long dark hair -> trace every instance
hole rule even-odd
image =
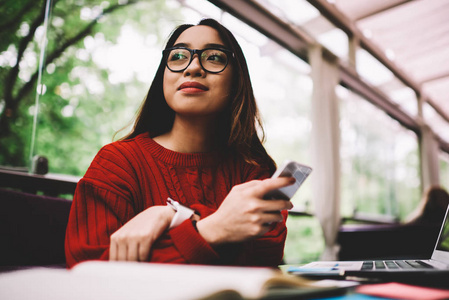
[[[218,138],[221,147],[240,155],[248,162],[255,165],[263,164],[268,165],[270,172],[274,172],[276,166],[273,160],[268,154],[262,144],[265,138],[251,83],[246,60],[238,42],[230,31],[214,19],[203,19],[197,24],[212,27],[218,32],[226,47],[234,53],[234,58],[231,62],[234,70],[231,96],[231,101],[218,120]],[[163,91],[163,79],[166,65],[163,57],[147,95],[138,112],[133,128],[129,134],[122,138],[123,140],[132,138],[142,133],[148,132],[152,138],[170,131],[173,125],[175,113],[166,102]],[[177,27],[172,33],[167,42],[165,49],[172,47],[182,32],[195,25],[185,24]],[[261,138],[259,138],[257,131],[259,127]]]

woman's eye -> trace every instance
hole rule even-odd
[[[226,56],[224,54],[218,53],[214,53],[216,54],[211,54],[207,56],[207,61],[210,62],[221,63],[225,63],[226,61]]]
[[[170,58],[171,61],[181,60],[185,59],[183,60],[187,59],[187,56],[185,54],[181,53],[173,53]]]

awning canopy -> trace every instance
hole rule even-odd
[[[341,0],[209,0],[248,23],[303,59],[307,60],[307,46],[318,41],[332,53],[340,57],[343,63],[355,64],[358,73],[363,80],[370,76],[374,77],[366,81],[391,99],[392,103],[416,121],[421,114],[434,131],[441,139],[445,149],[449,148],[449,1],[443,0],[377,0],[373,1]],[[365,57],[373,57],[369,63],[361,60]],[[402,123],[408,123],[405,116]],[[418,101],[422,101],[423,105],[418,105]],[[379,65],[372,64],[373,60]]]
[[[335,0],[330,2],[345,17],[375,46],[379,48],[392,63],[396,69],[407,77],[417,89],[421,89],[422,96],[440,113],[445,120],[449,123],[449,1],[441,0],[383,0],[369,1]],[[447,136],[446,132],[440,131],[441,136]]]

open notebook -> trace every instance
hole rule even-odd
[[[21,299],[70,300],[95,300],[99,299],[118,300],[140,300],[144,299],[171,300],[204,300],[231,299],[235,300],[264,299],[300,299],[316,297],[341,295],[356,285],[351,282],[328,280],[314,281],[290,275],[274,269],[259,267],[241,267],[198,265],[185,265],[153,263],[96,261],[87,261],[78,264],[70,270],[45,268],[34,268],[0,274],[0,299],[17,300]]]
[[[438,275],[449,276],[449,206],[443,221],[439,235],[436,241],[434,250],[430,259],[413,259],[401,260],[403,259],[389,260],[341,261],[318,261],[310,263],[300,267],[291,267],[289,270],[290,273],[305,275],[320,275],[355,276],[388,278],[389,279],[419,275],[419,276],[428,274],[438,276]]]

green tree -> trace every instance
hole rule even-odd
[[[134,0],[120,1],[76,0],[52,0],[51,15],[47,36],[47,41],[43,78],[44,90],[40,99],[38,123],[37,153],[47,156],[50,162],[50,171],[54,172],[80,175],[84,172],[93,156],[101,146],[110,141],[124,111],[136,109],[150,83],[138,81],[137,74],[133,74],[125,81],[111,83],[109,67],[105,66],[98,66],[93,58],[95,49],[89,49],[89,42],[107,47],[115,44],[125,25],[146,36],[152,34],[154,46],[159,48],[167,34],[165,28],[171,28],[182,19],[178,13],[163,0],[143,1]],[[38,77],[40,37],[42,35],[46,1],[20,0],[4,0],[0,7],[0,81],[0,165],[24,166],[28,165],[28,160],[32,128],[34,103]]]

